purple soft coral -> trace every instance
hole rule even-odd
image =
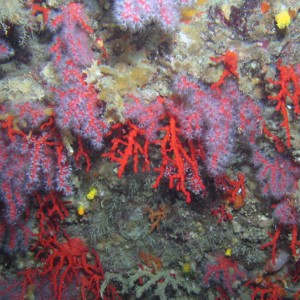
[[[116,19],[119,24],[129,28],[134,31],[139,30],[151,22],[154,21],[160,24],[163,29],[167,30],[171,30],[175,29],[178,25],[180,20],[180,8],[184,6],[191,6],[196,2],[192,0],[160,0],[156,1],[150,0],[116,0],[115,3],[114,14]]]

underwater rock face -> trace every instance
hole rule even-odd
[[[82,1],[62,0],[0,1],[0,271],[0,299],[176,299],[252,299],[261,298],[296,299],[300,296],[299,283],[300,146],[299,129],[300,100],[299,0],[256,1],[238,0],[116,0]]]

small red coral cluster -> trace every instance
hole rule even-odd
[[[102,298],[100,292],[101,284],[105,277],[103,269],[97,252],[88,248],[84,241],[79,238],[72,238],[65,234],[60,228],[60,224],[69,215],[65,202],[61,200],[61,194],[54,192],[44,195],[36,194],[36,199],[39,206],[36,215],[39,222],[39,232],[36,236],[36,242],[30,250],[36,252],[35,259],[40,263],[38,267],[26,269],[19,273],[18,282],[22,282],[22,290],[11,293],[12,287],[18,287],[19,283],[13,284],[5,290],[1,291],[0,296],[8,292],[11,298],[25,299],[30,286],[36,285],[36,296],[48,299],[67,299],[72,295],[77,299],[89,299],[91,296],[94,299],[121,299],[113,286],[108,286],[105,291]]]
[[[223,256],[217,256],[213,262],[206,264],[205,269],[206,271],[203,278],[203,284],[207,285],[212,282],[217,283],[219,287],[225,288],[226,292],[233,296],[234,293],[232,288],[232,284],[237,281],[241,281],[241,282],[247,278],[247,274],[239,264],[238,262],[230,259]]]

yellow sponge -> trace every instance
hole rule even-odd
[[[286,10],[281,12],[275,16],[275,20],[278,28],[281,29],[283,29],[290,25],[291,21],[291,18],[288,11]]]
[[[85,213],[85,209],[83,205],[79,205],[79,207],[77,209],[77,213],[79,216],[83,216]]]

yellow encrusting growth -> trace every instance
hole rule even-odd
[[[189,7],[190,8],[186,8],[182,9],[181,13],[181,17],[182,21],[190,21],[199,11],[197,9]]]
[[[83,216],[85,214],[85,210],[83,205],[79,205],[77,209],[77,213],[79,216]]]
[[[291,18],[289,12],[286,10],[277,14],[275,17],[276,24],[279,29],[283,29],[290,25],[291,22]]]
[[[186,22],[188,22],[192,20],[192,19],[195,15],[199,15],[201,14],[199,10],[200,9],[199,6],[205,4],[206,1],[207,3],[207,0],[198,0],[196,3],[196,5],[190,7],[186,7],[181,10],[181,21]]]
[[[225,256],[230,257],[232,254],[232,249],[228,248],[225,252]]]
[[[182,270],[184,274],[192,273],[191,272],[191,264],[189,263],[184,263],[182,266]]]
[[[88,192],[86,196],[88,200],[93,200],[97,194],[97,189],[94,187],[92,187],[89,192]]]

